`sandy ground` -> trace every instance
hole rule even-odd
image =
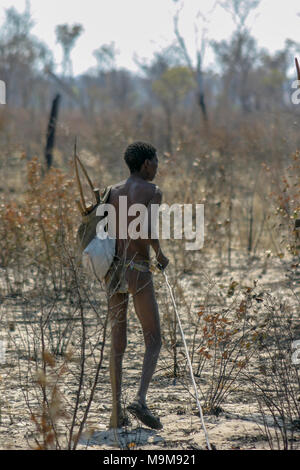
[[[109,371],[109,348],[104,349],[104,359],[87,422],[79,442],[78,449],[116,449],[120,448],[143,449],[205,449],[206,444],[188,370],[174,380],[172,356],[168,350],[167,332],[154,378],[149,389],[148,406],[159,415],[164,428],[160,431],[152,431],[133,418],[129,427],[117,431],[107,430],[111,409]],[[27,449],[36,447],[37,427],[30,418],[31,413],[38,413],[38,402],[42,399],[39,389],[33,385],[36,371],[36,364],[30,356],[34,356],[34,330],[29,327],[35,320],[34,313],[39,311],[38,303],[26,306],[27,318],[23,306],[24,299],[1,297],[1,313],[2,337],[7,343],[5,362],[0,367],[0,449]],[[256,257],[249,260],[236,255],[233,260],[231,269],[219,269],[216,260],[198,262],[191,272],[180,273],[178,283],[187,295],[191,308],[198,309],[205,295],[203,288],[206,277],[220,285],[229,285],[233,280],[244,285],[252,285],[255,280],[261,291],[275,293],[278,299],[288,299],[297,310],[296,296],[300,294],[300,271],[294,271],[292,282],[287,278],[294,260],[268,259]],[[264,424],[256,402],[245,390],[245,382],[239,377],[222,404],[218,414],[205,414],[204,418],[210,441],[218,449],[270,449],[264,430]],[[124,407],[133,399],[137,388],[142,364],[143,350],[142,333],[130,303],[128,322],[128,344],[124,360],[123,389]],[[75,360],[69,364],[68,372],[58,382],[63,407],[74,405],[79,365]],[[79,409],[83,411],[91,388],[96,366],[95,355],[86,360],[85,388],[79,403]],[[161,277],[156,282],[162,320],[165,314],[165,304],[168,294]],[[193,332],[189,326],[185,311],[179,304],[187,343],[191,344]],[[70,428],[70,417],[62,417],[59,422],[59,432],[63,433]],[[25,340],[27,330],[32,333],[31,352]],[[184,361],[182,342],[178,333],[180,361]],[[300,445],[300,433],[295,438],[295,448]],[[270,416],[269,423],[272,434],[274,425]],[[291,291],[296,294],[294,304],[292,298]],[[203,381],[196,379],[200,388]],[[211,373],[207,368],[204,376]],[[170,276],[171,284],[175,280]]]

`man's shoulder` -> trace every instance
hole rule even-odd
[[[159,189],[157,185],[148,181],[145,181],[145,187],[147,188],[147,192],[150,194],[153,194]]]
[[[121,188],[124,188],[125,184],[126,184],[127,180],[122,180],[124,181],[121,181],[110,186],[111,189],[113,190],[117,190]]]
[[[146,182],[145,189],[145,194],[147,201],[147,203],[155,199],[156,200],[161,198],[162,196],[162,192],[158,186],[157,185],[150,182]]]
[[[148,205],[151,201],[155,202],[159,202],[162,196],[162,193],[159,187],[155,184],[148,181],[136,181],[131,183],[127,180],[125,180],[115,184],[111,186],[111,197],[113,200],[117,197],[121,195],[127,195],[131,201],[136,201],[140,203]]]
[[[148,207],[151,204],[160,204],[162,200],[162,192],[159,187],[155,184],[151,183],[148,182],[147,194],[145,202]]]

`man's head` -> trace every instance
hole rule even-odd
[[[138,173],[145,179],[150,181],[154,179],[157,169],[158,163],[156,149],[150,144],[143,142],[134,142],[128,146],[125,152],[124,157],[126,163],[130,170],[131,174]]]

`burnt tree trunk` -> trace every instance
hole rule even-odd
[[[45,151],[45,155],[47,168],[48,170],[51,168],[53,161],[53,151],[55,140],[56,123],[57,121],[58,112],[60,100],[60,94],[57,94],[54,99],[52,103],[52,106],[48,124],[47,134],[47,138]]]
[[[196,76],[198,92],[198,103],[200,107],[204,121],[207,125],[208,121],[207,110],[205,100],[205,95],[203,81],[202,60],[200,52],[198,50],[197,55],[197,67]]]

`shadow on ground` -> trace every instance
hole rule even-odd
[[[119,448],[124,449],[132,448],[142,446],[148,444],[157,444],[165,442],[161,436],[157,435],[157,431],[152,430],[144,428],[139,427],[135,429],[119,429],[94,432],[91,436],[87,437],[82,436],[79,442],[79,444],[87,446],[106,446]]]

